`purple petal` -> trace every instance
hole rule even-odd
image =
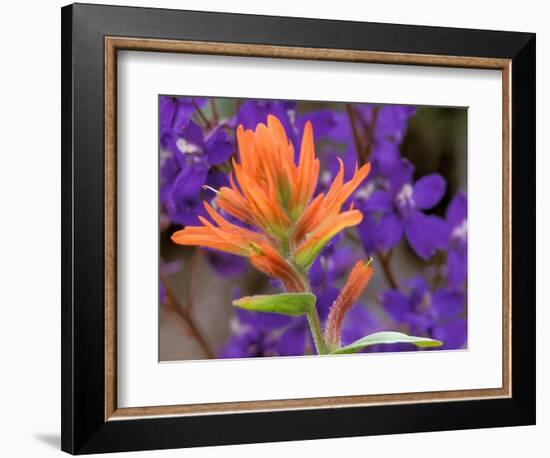
[[[461,287],[464,283],[467,277],[467,250],[452,248],[448,251],[447,260],[447,284],[449,288],[454,289]]]
[[[452,291],[444,289],[441,289],[434,292],[432,296],[432,307],[439,319],[445,319],[456,316],[458,314],[463,311],[465,304],[465,297],[463,293],[459,291]]]
[[[443,345],[435,349],[463,349],[467,341],[467,320],[463,319],[458,319],[439,326],[435,327],[432,333],[432,337],[442,341]]]
[[[204,146],[204,134],[202,128],[192,121],[188,121],[190,122],[180,131],[179,136],[182,139],[186,141],[184,142],[178,141],[178,147],[182,153],[197,152],[202,150]],[[180,146],[180,142],[185,146]]]
[[[357,304],[349,310],[345,317],[342,330],[342,345],[347,345],[367,335],[379,330],[379,323],[374,314],[369,311],[366,307],[361,304]]]
[[[395,213],[391,212],[382,216],[378,227],[377,242],[378,246],[384,250],[388,250],[394,247],[401,239],[403,235],[403,222]]]
[[[433,325],[435,320],[431,313],[413,312],[415,311],[405,314],[404,321],[410,325],[411,332],[416,335],[418,334],[423,335],[427,334],[429,330]]]
[[[413,198],[417,209],[428,209],[432,208],[440,202],[446,190],[446,183],[442,176],[438,174],[432,174],[421,177],[414,185],[413,192]]]
[[[365,211],[382,212],[387,212],[391,210],[392,206],[392,200],[391,196],[388,191],[382,190],[376,190],[368,197],[362,207]]]
[[[376,133],[377,137],[383,137],[396,143],[400,144],[404,137],[408,124],[409,119],[415,112],[415,108],[413,107],[394,105],[385,105],[380,108],[378,112],[376,127]]]
[[[299,122],[297,124],[299,132],[302,132],[307,121],[311,122],[313,128],[314,138],[317,139],[327,136],[336,125],[336,120],[334,116],[334,112],[330,110],[318,110],[314,111],[308,112],[300,116]]]
[[[172,188],[172,199],[177,202],[178,200],[187,198],[194,195],[199,192],[206,179],[208,171],[208,166],[204,161],[202,157],[194,155],[189,155],[186,159],[186,163],[174,181]]]
[[[197,195],[188,197],[188,198],[179,199],[175,201],[171,198],[166,201],[165,206],[167,214],[173,223],[186,226],[189,225],[199,225],[200,223],[198,216],[206,217],[207,215],[199,195],[198,193]]]
[[[288,328],[280,337],[277,345],[277,349],[280,356],[299,356],[304,355],[306,339],[306,331],[305,327],[293,325]]]
[[[399,165],[400,159],[400,154],[398,145],[392,142],[383,140],[377,140],[374,144],[372,154],[373,167],[377,169],[380,174],[387,176]]]
[[[364,216],[363,221],[357,226],[357,230],[364,249],[367,255],[371,255],[375,252],[377,248],[378,232],[378,225],[376,220],[373,215],[369,213],[365,213]]]
[[[404,321],[406,314],[410,311],[411,307],[410,303],[408,298],[400,292],[396,290],[388,290],[383,293],[381,303],[384,308],[393,319],[399,322]]]
[[[159,122],[161,127],[171,129],[172,127],[172,123],[176,109],[177,103],[176,98],[169,96],[160,96],[159,99]]]
[[[246,324],[258,329],[277,329],[286,326],[292,322],[292,318],[288,316],[273,313],[255,312],[237,308],[234,309],[240,323]]]
[[[276,116],[284,127],[289,138],[293,143],[296,149],[299,150],[299,145],[296,145],[295,126],[290,122],[288,112],[295,112],[295,102],[285,101],[257,100],[247,100],[240,105],[237,115],[237,125],[242,124],[245,129],[255,129],[259,123],[267,124],[267,114],[272,114]]]
[[[444,221],[435,216],[429,216],[419,211],[412,211],[405,220],[404,225],[406,235],[411,247],[419,257],[425,260],[434,255],[437,249],[445,247],[448,240],[448,228]]]
[[[195,111],[195,107],[191,98],[182,97],[177,99],[177,105],[172,122],[172,128],[174,132],[178,133],[187,126],[192,116]]]
[[[317,288],[314,292],[317,297],[316,306],[319,317],[322,322],[325,321],[332,305],[338,296],[339,294],[339,290],[333,287],[329,287],[322,290]]]
[[[208,158],[208,162],[213,165],[217,165],[226,161],[233,154],[235,147],[233,140],[231,139],[223,129],[217,129],[209,135],[205,145],[205,150]]]
[[[447,209],[446,214],[446,218],[452,228],[462,225],[463,221],[467,219],[467,199],[465,194],[461,192],[458,192],[451,201]]]
[[[393,195],[395,195],[400,192],[405,184],[411,184],[414,172],[414,167],[411,162],[406,159],[401,159],[401,160],[388,175],[390,186],[391,191]]]

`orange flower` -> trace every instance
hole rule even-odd
[[[293,145],[289,141],[282,125],[275,116],[269,115],[267,125],[259,124],[254,132],[239,126],[236,133],[239,151],[239,162],[233,159],[234,175],[230,173],[230,187],[221,187],[216,200],[217,206],[225,212],[252,227],[254,230],[242,228],[227,221],[205,201],[204,205],[215,224],[203,218],[199,219],[204,226],[196,227],[187,227],[173,234],[172,239],[177,244],[204,246],[251,258],[252,264],[264,273],[280,279],[289,291],[304,291],[307,287],[306,274],[315,258],[332,237],[345,228],[359,224],[362,219],[362,213],[352,207],[341,213],[342,206],[369,173],[370,163],[356,169],[353,178],[344,184],[344,168],[340,160],[340,170],[327,193],[313,197],[318,182],[320,163],[315,157],[312,123],[307,122],[304,129],[298,164],[296,165]]]
[[[372,258],[366,262],[362,260],[356,263],[339,295],[331,307],[327,321],[325,332],[325,339],[330,349],[335,349],[340,347],[341,333],[342,326],[345,315],[361,295],[372,277],[374,270],[371,266]]]

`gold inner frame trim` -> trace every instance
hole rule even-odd
[[[105,302],[105,383],[104,408],[106,421],[124,420],[148,417],[205,415],[267,411],[352,407],[388,404],[418,403],[486,399],[511,397],[511,230],[511,60],[506,59],[397,53],[351,50],[189,41],[112,37],[105,37],[104,124],[105,179],[104,200],[105,232],[105,278],[104,282]],[[498,388],[374,395],[361,395],[275,400],[122,408],[117,405],[117,367],[116,258],[117,236],[116,216],[117,200],[117,147],[116,143],[117,83],[117,54],[119,50],[275,58],[349,62],[470,68],[501,70],[502,74],[502,156],[503,160],[502,183],[503,266],[502,315],[503,319],[502,338],[502,387]]]

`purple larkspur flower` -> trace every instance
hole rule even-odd
[[[270,114],[275,116],[279,119],[286,131],[288,138],[293,144],[296,151],[299,151],[300,143],[300,138],[299,133],[302,132],[307,121],[311,122],[313,126],[316,139],[324,137],[335,127],[336,123],[333,110],[321,109],[302,113],[297,111],[297,103],[293,101],[261,100],[247,100],[240,105],[235,122],[236,126],[242,124],[245,129],[255,129],[258,123],[266,124],[268,115]]]
[[[458,288],[463,285],[467,277],[467,199],[465,193],[457,193],[449,205],[446,212],[446,220],[449,227],[449,246],[447,256],[447,285],[451,288]]]
[[[235,142],[222,125],[215,126],[206,132],[191,118],[197,107],[205,102],[201,99],[179,98],[161,97],[160,102],[160,126],[161,164],[160,173],[161,181],[160,198],[163,209],[173,223],[185,225],[198,224],[198,217],[207,214],[202,207],[202,201],[204,197],[202,186],[209,181],[211,168],[224,162],[232,155],[235,149]]]
[[[446,183],[442,176],[436,173],[424,176],[413,183],[414,166],[407,160],[403,158],[386,181],[386,189],[373,188],[361,209],[364,211],[364,220],[359,226],[359,232],[363,245],[367,252],[371,253],[379,249],[386,251],[394,247],[400,240],[404,234],[415,253],[423,259],[428,259],[439,249],[445,248],[448,240],[448,226],[439,216],[427,215],[422,210],[429,210],[438,204],[444,195],[446,188]]]
[[[406,326],[410,334],[422,336],[429,336],[443,341],[442,349],[453,349],[462,348],[466,342],[466,320],[463,316],[466,297],[464,292],[447,288],[431,289],[424,278],[416,277],[407,283],[409,290],[407,294],[397,290],[386,290],[381,297],[382,306],[395,322],[400,325]]]
[[[405,136],[410,118],[416,113],[416,108],[411,106],[389,105],[353,104],[352,108],[356,122],[354,131],[348,111],[336,113],[337,126],[333,134],[334,139],[347,145],[346,154],[351,154],[355,160],[362,158],[371,162],[372,166],[371,178],[381,175],[388,175],[401,158],[399,149]],[[359,139],[360,147],[366,151],[358,151],[357,138]]]
[[[256,312],[235,308],[235,315],[231,321],[231,336],[221,351],[219,357],[224,358],[236,358],[270,356],[276,356],[279,340],[278,336],[282,327],[286,326],[291,322],[292,318],[277,314]]]
[[[206,103],[206,99],[202,98],[183,97],[163,96],[159,96],[159,113],[160,143],[161,147],[167,150],[173,149],[178,137],[183,129],[186,128],[194,113],[197,107],[201,107]]]

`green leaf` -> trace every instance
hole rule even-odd
[[[305,314],[315,306],[316,296],[310,293],[281,293],[283,294],[249,296],[243,297],[237,300],[233,301],[233,305],[248,310],[275,313],[293,316],[297,316]]]
[[[411,343],[419,347],[437,347],[443,344],[441,341],[423,337],[410,336],[399,332],[387,331],[389,332],[379,332],[368,335],[346,346],[342,347],[330,352],[330,354],[347,354],[354,353],[368,346],[379,344]]]

